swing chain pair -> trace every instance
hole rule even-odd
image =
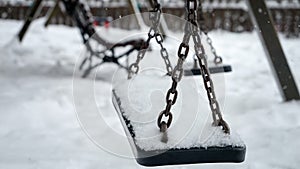
[[[160,129],[160,132],[163,132],[163,136],[161,140],[162,142],[166,142],[166,134],[167,128],[169,128],[171,124],[172,120],[172,117],[171,108],[176,102],[178,95],[177,86],[183,75],[183,64],[188,55],[189,51],[189,42],[191,34],[190,33],[190,27],[188,23],[186,23],[185,26],[183,39],[180,45],[177,53],[178,57],[177,65],[175,66],[173,71],[172,74],[172,85],[170,89],[168,91],[166,97],[166,107],[159,115],[157,120],[157,124]],[[188,16],[188,21],[191,21],[190,17],[191,18],[196,18],[195,15],[193,17],[193,13],[189,13]],[[167,121],[162,120],[162,116],[169,117]],[[190,4],[186,5],[190,7]],[[196,8],[195,5],[194,8]]]
[[[203,12],[202,0],[199,0],[199,6],[198,10],[199,14],[199,18],[200,30],[205,34],[206,38],[206,40],[208,44],[210,47],[210,49],[214,56],[214,63],[217,64],[221,64],[223,61],[222,57],[217,55],[216,50],[213,45],[212,43],[213,43],[211,38],[209,37],[208,33],[208,29],[206,25],[205,24],[205,20]]]
[[[171,108],[176,102],[178,95],[177,87],[178,83],[182,78],[183,74],[183,64],[188,54],[189,50],[189,44],[188,46],[190,34],[188,30],[188,26],[186,23],[185,27],[185,31],[183,40],[181,44],[180,45],[178,52],[178,62],[173,71],[171,76],[172,78],[172,84],[171,88],[167,91],[166,100],[166,107],[159,115],[157,120],[157,124],[160,129],[160,131],[164,133],[163,138],[162,136],[162,141],[165,142],[167,141],[166,134],[167,128],[169,128],[172,122],[173,116],[171,112]],[[167,122],[162,119],[163,116],[168,117],[168,118]]]
[[[148,33],[148,38],[146,42],[142,45],[138,53],[136,61],[134,63],[130,65],[128,72],[128,79],[130,79],[132,78],[133,74],[137,74],[139,70],[139,65],[140,61],[144,58],[146,52],[150,44],[151,39],[154,38],[156,39],[157,44],[159,44],[161,49],[160,52],[162,59],[163,59],[166,66],[167,74],[170,75],[171,75],[173,69],[171,63],[169,59],[169,55],[166,48],[163,45],[163,37],[159,31],[158,27],[160,23],[161,9],[161,5],[156,1],[158,0],[153,0],[153,9],[149,11],[149,20],[151,20],[152,24]]]
[[[206,90],[210,106],[212,113],[213,121],[213,125],[218,126],[222,126],[224,132],[229,134],[230,130],[228,124],[223,120],[222,116],[218,102],[215,95],[214,86],[212,79],[211,79],[207,64],[206,54],[205,53],[204,48],[201,42],[200,33],[199,27],[196,21],[197,9],[197,0],[186,0],[187,19],[188,21],[185,25],[185,30],[183,40],[180,45],[178,51],[178,59],[177,64],[174,69],[172,75],[172,85],[167,94],[166,99],[167,105],[165,109],[160,114],[157,121],[160,131],[166,132],[166,129],[161,130],[167,122],[167,129],[170,125],[169,120],[166,122],[161,120],[162,115],[166,116],[171,114],[170,110],[172,105],[174,105],[176,101],[178,93],[177,88],[176,90],[178,84],[182,77],[183,70],[182,66],[189,52],[189,42],[191,35],[194,42],[194,47],[196,54],[200,67],[201,74],[204,82],[204,86]],[[170,99],[171,94],[174,94],[173,99]]]

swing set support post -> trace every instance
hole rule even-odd
[[[276,31],[274,27],[272,18],[264,0],[247,0],[247,4],[249,9],[250,16],[253,22],[258,33],[268,59],[281,94],[285,101],[296,100],[300,100],[299,92],[295,81],[291,71],[279,40]]]
[[[26,19],[23,26],[19,32],[18,34],[18,38],[21,43],[30,25],[35,18],[37,14],[38,15],[41,2],[43,1],[41,0],[35,0],[33,3],[33,4],[30,10],[29,14]]]
[[[45,27],[49,27],[48,26],[50,23],[52,18],[59,12],[60,8],[59,6],[60,0],[56,0],[55,3],[55,4],[47,15],[47,19],[44,25]]]

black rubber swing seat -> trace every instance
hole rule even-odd
[[[219,73],[230,72],[232,71],[232,67],[229,65],[221,65],[223,66],[219,66],[209,67],[209,70],[211,74]],[[191,69],[185,69],[184,71],[184,75],[186,76],[201,75],[200,69],[198,68],[195,68]]]
[[[137,162],[141,165],[150,167],[151,166],[174,165],[186,164],[207,163],[239,163],[244,161],[246,152],[246,146],[234,147],[235,146],[217,147],[218,146],[210,147],[194,147],[187,149],[179,149],[159,150],[155,150],[147,151],[140,148],[135,141],[135,134],[133,128],[129,119],[125,117],[123,108],[121,106],[121,101],[114,89],[112,98],[113,104],[117,112],[121,122],[123,126],[134,154]]]

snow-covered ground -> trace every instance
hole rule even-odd
[[[86,79],[81,79],[76,73],[73,79],[73,67],[84,50],[78,29],[62,26],[50,26],[46,29],[43,28],[43,20],[36,21],[30,28],[22,44],[17,42],[16,35],[22,23],[15,21],[0,20],[0,91],[0,168],[7,169],[14,168],[59,168],[69,169],[120,168],[141,168],[131,156],[130,148],[116,114],[111,101],[112,77],[117,69],[115,65],[107,64],[98,70],[96,80],[91,76]],[[300,145],[300,102],[293,101],[286,103],[282,101],[260,42],[256,33],[245,33],[239,34],[218,31],[210,33],[219,54],[223,55],[225,63],[230,63],[234,71],[224,76],[225,91],[223,101],[224,116],[232,128],[238,132],[247,146],[247,153],[245,162],[240,164],[206,164],[183,166],[172,166],[172,168],[220,168],[279,169],[295,169],[300,167],[300,153],[298,149]],[[280,36],[281,43],[287,56],[299,88],[300,84],[300,63],[299,50],[300,39],[286,39]],[[129,32],[111,29],[102,31],[106,38],[123,39]],[[166,46],[176,51],[176,47]]]

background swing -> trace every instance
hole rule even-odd
[[[224,73],[233,71],[231,65],[223,64],[223,58],[217,54],[215,47],[214,48],[212,40],[208,34],[208,29],[206,25],[203,8],[201,0],[199,2],[198,12],[197,10],[198,17],[197,15],[198,20],[197,20],[202,34],[203,33],[205,35],[207,44],[208,44],[212,53],[214,57],[213,61],[213,65],[208,67],[209,70],[211,74],[218,73]],[[193,60],[193,65],[189,65],[188,67],[193,67],[191,68],[186,68],[184,71],[184,75],[187,76],[197,75],[201,75],[200,67],[199,69],[197,62],[197,58],[195,54]]]
[[[106,63],[114,63],[119,67],[128,70],[128,65],[122,63],[119,59],[126,57],[127,60],[130,54],[136,50],[140,49],[141,44],[143,44],[144,40],[140,38],[121,42],[117,43],[113,43],[103,38],[98,34],[94,25],[93,26],[94,21],[95,21],[88,5],[84,1],[72,0],[56,0],[53,8],[49,11],[48,18],[44,26],[46,27],[49,25],[51,18],[55,16],[59,10],[64,14],[71,18],[71,19],[78,28],[82,37],[82,41],[86,48],[86,52],[84,57],[79,67],[80,70],[83,71],[82,77],[88,76],[92,70]],[[24,24],[18,34],[19,40],[21,43],[31,23],[34,19],[37,14],[39,14],[42,0],[35,0],[33,5],[27,18],[26,19]],[[123,49],[122,53],[115,51],[118,49]]]
[[[234,138],[236,136],[231,133],[229,127],[223,118],[220,109],[219,104],[216,98],[214,87],[207,65],[206,55],[200,38],[200,31],[196,20],[197,1],[193,0],[186,0],[186,18],[188,22],[185,24],[185,28],[183,40],[178,49],[178,62],[171,74],[172,82],[172,86],[168,91],[166,97],[166,108],[161,113],[155,112],[158,114],[157,123],[158,128],[155,127],[155,123],[151,123],[151,127],[160,132],[156,132],[160,138],[157,143],[157,147],[144,148],[141,143],[142,141],[147,142],[147,140],[139,140],[139,134],[145,130],[140,129],[139,133],[137,133],[138,127],[132,119],[132,115],[124,105],[126,96],[124,94],[124,88],[120,87],[125,83],[121,83],[113,89],[113,103],[118,114],[138,163],[145,166],[173,165],[178,164],[208,163],[229,162],[240,162],[244,161],[246,151],[246,147],[242,140]],[[199,146],[179,147],[164,147],[164,144],[168,144],[173,138],[168,133],[168,129],[171,125],[173,118],[171,111],[172,106],[176,103],[178,92],[176,88],[184,73],[183,64],[189,52],[189,43],[191,37],[195,45],[195,49],[197,58],[207,94],[213,118],[213,126],[208,125],[222,137],[216,145],[211,144],[206,146],[197,145]],[[154,2],[157,8],[150,13],[150,18],[153,22],[148,35],[148,39],[139,52],[137,58],[136,62],[129,67],[129,72],[128,79],[132,78],[133,75],[138,73],[139,69],[138,63],[143,59],[151,38],[155,37],[158,43],[162,46],[161,51],[165,49],[162,45],[162,38],[158,31],[159,16],[161,11],[159,3],[155,0]],[[152,83],[147,80],[148,86],[157,85],[157,82]],[[166,64],[168,74],[172,67],[170,65]],[[165,64],[169,62],[167,57],[163,57]],[[216,136],[213,136],[209,139],[216,139]],[[226,143],[225,144],[223,138],[227,138]],[[152,20],[156,18],[156,22]],[[173,134],[171,130],[170,134]]]

